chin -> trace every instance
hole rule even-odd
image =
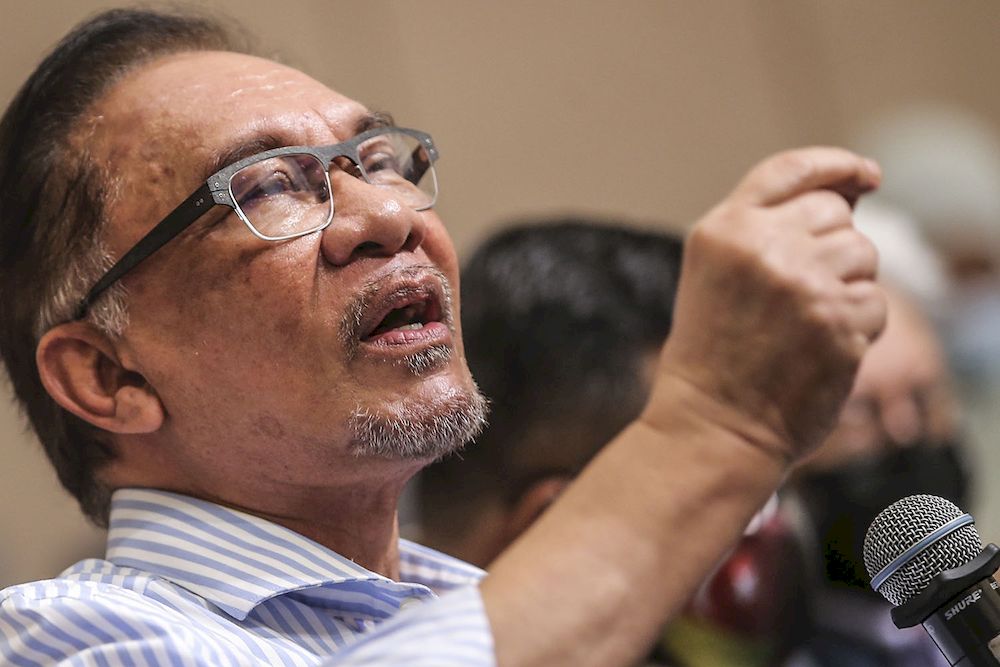
[[[454,349],[447,345],[434,345],[406,355],[396,360],[395,364],[406,369],[414,376],[421,377],[448,368],[454,356]]]
[[[488,403],[465,368],[461,373],[440,372],[453,365],[450,346],[447,357],[442,359],[437,352],[404,363],[410,373],[425,379],[410,391],[403,391],[395,400],[378,403],[359,404],[352,413],[348,422],[351,435],[351,452],[358,457],[405,460],[434,460],[459,450],[478,436],[486,425]]]

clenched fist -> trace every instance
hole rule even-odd
[[[851,386],[861,358],[885,325],[885,297],[874,282],[878,258],[874,246],[852,226],[852,207],[858,196],[877,187],[881,173],[875,163],[839,148],[816,147],[780,153],[755,166],[730,195],[697,223],[688,238],[676,306],[674,327],[662,355],[657,385],[686,385],[690,399],[686,406],[766,451],[790,461],[815,447],[831,429]],[[642,418],[652,423],[676,405],[659,400],[656,387]]]

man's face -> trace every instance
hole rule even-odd
[[[322,484],[335,469],[340,478],[403,460],[428,459],[458,445],[479,426],[483,405],[466,367],[459,329],[457,260],[446,230],[434,211],[415,212],[386,192],[334,167],[331,171],[335,216],[327,230],[280,243],[255,238],[230,209],[218,206],[125,278],[131,320],[119,344],[120,362],[150,383],[168,416],[160,435],[168,439],[175,464],[207,487],[215,476],[267,477],[307,485]],[[96,163],[106,163],[111,174],[105,241],[118,257],[208,177],[219,157],[252,145],[259,151],[279,145],[321,145],[342,142],[358,132],[368,110],[297,71],[260,59],[231,53],[197,52],[165,57],[124,78],[101,102],[80,135]]]

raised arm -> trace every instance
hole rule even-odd
[[[481,589],[501,666],[628,666],[644,653],[657,630],[681,606],[741,533],[748,520],[778,486],[791,463],[818,443],[831,427],[848,392],[861,357],[885,323],[885,300],[873,281],[878,257],[872,245],[852,227],[851,206],[859,195],[876,187],[880,177],[876,164],[838,148],[812,148],[778,154],[756,166],[725,200],[696,224],[687,243],[673,331],[663,351],[658,375],[644,414],[606,447],[558,502],[493,565]]]

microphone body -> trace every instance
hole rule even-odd
[[[1000,548],[992,544],[983,547],[971,517],[946,500],[933,496],[919,495],[905,498],[886,508],[873,522],[865,538],[864,555],[866,567],[872,579],[872,587],[894,605],[891,615],[896,627],[903,628],[921,624],[952,667],[1000,667],[1000,585],[992,577],[1000,567]]]
[[[965,589],[921,623],[952,667],[972,667],[1000,665],[1000,594],[997,590],[1000,586],[991,576]]]

